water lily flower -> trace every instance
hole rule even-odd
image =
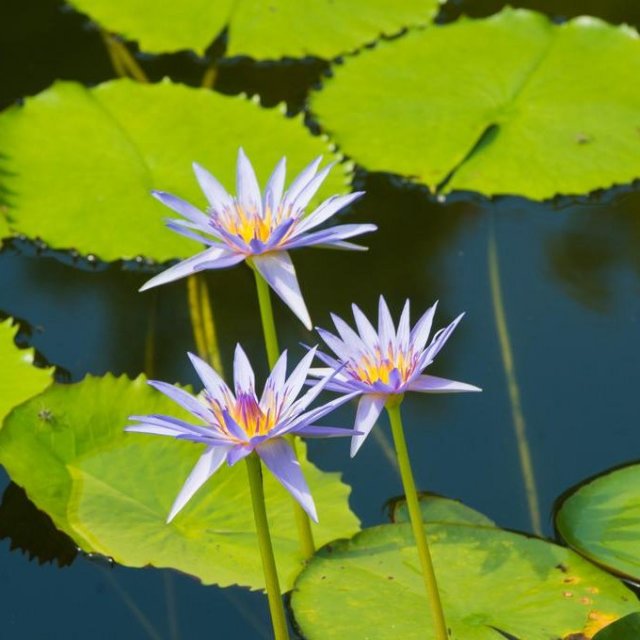
[[[318,172],[323,157],[316,158],[296,177],[285,192],[286,159],[282,158],[275,168],[262,195],[253,167],[241,148],[238,154],[236,196],[231,196],[213,176],[197,163],[193,164],[195,175],[209,203],[206,213],[176,196],[156,190],[152,194],[161,202],[185,218],[166,221],[169,229],[206,245],[207,249],[179,263],[146,282],[140,291],[170,282],[203,270],[225,268],[246,261],[258,271],[276,293],[310,330],[312,325],[288,250],[306,246],[352,250],[366,250],[366,248],[348,241],[352,237],[376,230],[374,224],[345,224],[321,230],[316,228],[362,195],[361,191],[342,196],[334,195],[323,202],[309,215],[305,210],[333,166],[333,163]]]
[[[254,372],[244,351],[237,344],[234,360],[235,394],[211,366],[193,354],[188,354],[195,369],[205,388],[201,396],[194,396],[180,388],[160,381],[149,381],[150,385],[166,395],[193,415],[200,424],[193,424],[174,417],[162,415],[135,415],[128,418],[137,423],[126,427],[126,431],[168,436],[206,445],[205,449],[173,504],[167,522],[171,521],[201,486],[226,462],[233,465],[255,451],[267,467],[300,504],[313,520],[317,522],[316,508],[293,449],[283,437],[288,434],[309,437],[353,436],[354,430],[319,425],[315,423],[355,395],[345,395],[312,409],[307,409],[334,376],[333,372],[315,384],[298,399],[317,349],[311,349],[294,369],[290,376],[286,379],[287,353],[283,352],[267,379],[260,399],[256,396]]]
[[[410,303],[407,299],[396,330],[385,299],[380,295],[377,331],[356,304],[352,306],[357,332],[335,314],[330,314],[340,337],[320,328],[316,328],[323,340],[336,355],[337,359],[318,350],[317,356],[326,364],[327,368],[315,368],[310,371],[310,376],[325,377],[334,371],[335,375],[327,384],[327,389],[348,394],[355,393],[361,395],[358,406],[355,425],[356,432],[351,441],[351,457],[355,455],[371,430],[390,397],[399,396],[409,391],[428,393],[441,393],[482,391],[476,386],[422,373],[434,360],[464,315],[458,316],[451,324],[437,332],[427,346],[437,303],[427,310],[414,327],[410,328]]]

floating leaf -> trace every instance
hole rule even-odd
[[[343,151],[366,169],[403,175],[436,191],[471,190],[487,194],[519,194],[534,199],[547,199],[559,193],[579,194],[640,178],[640,85],[635,79],[640,76],[640,42],[636,32],[627,27],[615,27],[594,18],[579,18],[558,26],[537,12],[507,9],[485,20],[461,20],[453,24],[412,31],[394,41],[383,41],[334,68],[334,78],[312,96],[312,110]]]
[[[640,637],[640,613],[634,613],[606,627],[595,636],[593,640],[638,640]]]
[[[565,542],[581,554],[611,571],[640,582],[640,464],[635,464],[630,466],[605,473],[572,491],[562,502],[557,512],[555,522],[557,530]]]
[[[18,549],[28,555],[30,560],[36,558],[40,564],[56,561],[60,567],[70,565],[74,560],[77,554],[77,548],[70,537],[57,529],[48,515],[36,507],[29,499],[23,489],[14,483],[10,483],[5,490],[0,505],[0,539],[9,539],[11,550]]]
[[[335,159],[324,139],[310,135],[300,118],[286,118],[278,109],[265,109],[242,97],[227,97],[210,91],[166,83],[143,85],[127,80],[116,80],[90,90],[77,83],[62,82],[0,115],[0,134],[7,156],[1,163],[7,173],[0,181],[10,194],[8,216],[13,230],[31,237],[39,237],[58,250],[74,248],[84,254],[93,253],[106,260],[144,256],[160,261],[191,255],[199,250],[196,243],[165,229],[163,220],[172,213],[149,194],[152,189],[166,190],[205,208],[204,196],[197,185],[191,165],[194,160],[205,166],[234,192],[237,147],[243,146],[264,181],[282,155],[288,156],[289,177],[321,153]],[[347,166],[343,165],[333,170],[319,195],[328,195],[345,190]]]
[[[13,341],[19,327],[11,325],[11,319],[0,322],[0,393],[0,425],[12,408],[39,393],[51,383],[52,369],[45,369],[33,366],[33,349],[19,349]]]
[[[14,481],[24,487],[35,504],[50,515],[57,527],[70,535],[85,551],[98,552],[128,566],[171,567],[200,578],[206,584],[230,585],[235,583],[261,589],[263,579],[244,464],[222,468],[203,487],[169,526],[165,522],[171,505],[203,448],[188,442],[123,432],[129,414],[176,413],[176,405],[146,384],[142,376],[134,380],[109,377],[88,379],[74,385],[54,385],[41,395],[14,410],[0,433],[0,460]],[[348,508],[349,487],[340,482],[339,474],[322,472],[306,460],[301,446],[301,463],[318,508],[321,523],[313,529],[318,545],[358,531],[358,521]],[[303,564],[290,496],[270,473],[265,473],[265,489],[274,545],[283,589],[288,590]],[[44,406],[50,418],[44,422],[38,416]]]
[[[191,49],[202,55],[224,28],[229,27],[229,42],[228,51],[229,55],[247,55],[256,59],[311,56],[331,58],[375,40],[383,34],[389,35],[400,32],[406,25],[423,25],[429,23],[437,12],[439,0],[398,0],[392,4],[384,0],[315,0],[311,2],[296,0],[271,0],[264,2],[257,0],[218,0],[204,3],[200,0],[185,0],[178,4],[148,0],[71,0],[71,4],[89,15],[106,29],[139,41],[141,48],[151,54]]]
[[[522,640],[546,640],[584,633],[598,617],[609,616],[606,622],[640,610],[634,594],[617,580],[570,550],[545,541],[493,528],[438,523],[430,525],[429,532],[433,557],[451,640],[504,640],[505,635]],[[410,524],[392,524],[365,529],[351,540],[340,541],[319,551],[297,579],[291,601],[296,621],[307,640],[342,640],[346,638],[426,640],[435,638]]]
[[[423,492],[419,497],[424,522],[438,522],[495,527],[495,523],[485,515],[469,507],[457,500]],[[388,511],[390,520],[395,523],[405,523],[410,521],[405,497],[401,496],[390,501],[388,505]]]

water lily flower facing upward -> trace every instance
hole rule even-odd
[[[176,280],[202,270],[230,267],[245,260],[255,267],[272,288],[310,330],[311,322],[288,250],[308,246],[354,250],[367,250],[346,240],[377,228],[371,224],[345,224],[322,230],[315,229],[365,192],[356,192],[341,196],[333,195],[307,216],[305,209],[334,165],[330,165],[318,172],[322,157],[316,158],[293,181],[285,193],[286,158],[282,158],[275,168],[262,195],[253,167],[241,148],[238,153],[236,196],[231,196],[213,176],[198,164],[193,165],[197,180],[209,203],[206,213],[176,196],[160,191],[152,192],[155,197],[185,219],[167,220],[167,226],[175,232],[207,245],[207,249],[166,270],[143,285],[141,291]]]
[[[160,381],[149,381],[150,385],[159,390],[192,414],[200,424],[192,424],[170,416],[159,415],[129,416],[136,423],[126,427],[126,431],[168,436],[206,445],[205,449],[173,504],[167,522],[171,521],[195,493],[225,462],[232,465],[255,451],[269,469],[301,505],[314,521],[318,521],[315,505],[293,450],[283,437],[288,434],[310,437],[352,436],[353,429],[318,426],[316,422],[351,398],[354,394],[345,395],[313,409],[307,409],[332,378],[333,372],[315,384],[299,398],[315,353],[313,348],[286,379],[287,353],[283,352],[268,378],[260,399],[256,396],[254,372],[242,348],[237,344],[234,361],[235,394],[211,366],[193,354],[188,354],[205,388],[203,394],[196,397],[177,387]]]
[[[357,332],[339,317],[331,313],[339,337],[321,328],[316,328],[324,341],[335,354],[337,359],[321,352],[316,354],[328,367],[311,369],[310,376],[325,376],[334,371],[336,376],[327,384],[327,388],[341,393],[355,393],[361,395],[356,416],[355,429],[357,433],[352,437],[351,456],[355,455],[371,430],[390,397],[399,396],[408,391],[428,393],[438,393],[482,391],[475,386],[422,373],[434,360],[464,315],[458,316],[451,324],[437,332],[427,346],[437,303],[427,310],[414,327],[410,328],[410,304],[407,299],[396,331],[387,303],[381,295],[379,302],[378,325],[377,331],[356,304],[352,305]]]

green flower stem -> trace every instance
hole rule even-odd
[[[447,640],[449,636],[447,630],[439,592],[424,525],[404,434],[400,409],[401,396],[392,396],[386,406],[390,421],[397,458],[402,480],[412,528],[416,544],[435,628],[437,640]]]
[[[273,368],[280,354],[270,295],[269,286],[262,276],[249,262],[254,273],[261,318],[269,367]],[[293,500],[293,509],[299,537],[301,549],[305,559],[311,558],[315,551],[315,545],[309,517],[297,501]],[[296,442],[295,435],[287,438],[297,457]]]
[[[257,535],[263,567],[267,594],[275,640],[289,640],[289,636],[272,545],[266,511],[262,475],[262,468],[260,459],[254,451],[246,459],[247,470],[252,499],[252,503]]]

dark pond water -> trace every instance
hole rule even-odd
[[[640,191],[635,185],[576,200],[540,204],[514,198],[490,200],[462,195],[440,203],[385,176],[358,174],[367,195],[349,215],[355,220],[377,222],[381,231],[369,237],[370,253],[359,256],[299,250],[294,258],[314,322],[327,325],[329,310],[345,315],[352,300],[371,312],[383,291],[397,313],[406,296],[412,299],[415,314],[439,297],[441,325],[463,309],[468,315],[434,368],[434,373],[482,385],[483,395],[408,398],[405,405],[410,445],[419,487],[461,499],[509,528],[531,531],[493,305],[486,251],[492,229],[496,239],[504,304],[537,484],[545,533],[551,535],[550,509],[556,496],[585,477],[639,455],[637,384],[640,361]],[[0,252],[0,313],[21,319],[21,342],[35,346],[45,360],[58,366],[60,379],[78,380],[88,373],[138,373],[144,368],[144,346],[151,312],[156,322],[155,376],[169,380],[193,381],[183,353],[194,348],[186,307],[184,282],[162,288],[155,296],[135,293],[148,276],[134,265],[99,265],[48,252],[25,242],[15,242]],[[1,638],[15,639],[268,637],[267,608],[262,596],[237,589],[204,588],[192,578],[154,569],[135,571],[80,557],[67,569],[31,561],[4,542],[0,546],[0,587],[3,615]],[[51,0],[3,0],[0,11],[0,107],[43,89],[57,77],[95,83],[114,76],[98,35],[82,18]],[[402,491],[399,478],[380,441],[370,440],[355,460],[350,462],[343,442],[313,442],[310,456],[322,468],[343,470],[346,481],[353,486],[352,506],[366,525],[382,522],[384,501]],[[248,269],[239,268],[207,275],[215,302],[224,360],[229,363],[234,343],[241,341],[257,362],[264,360],[256,304]],[[266,105],[286,98],[292,112],[301,109],[305,94],[326,67],[321,61],[262,66],[239,60],[222,65],[217,88],[226,92],[259,91]],[[559,17],[588,13],[640,27],[640,5],[629,0],[560,1],[530,0],[513,4],[540,9]],[[197,83],[205,66],[186,54],[142,60],[150,75]],[[299,342],[309,338],[291,313],[276,304],[282,343],[300,354]],[[485,15],[501,8],[502,1],[453,2],[442,11],[442,21],[463,13]]]

